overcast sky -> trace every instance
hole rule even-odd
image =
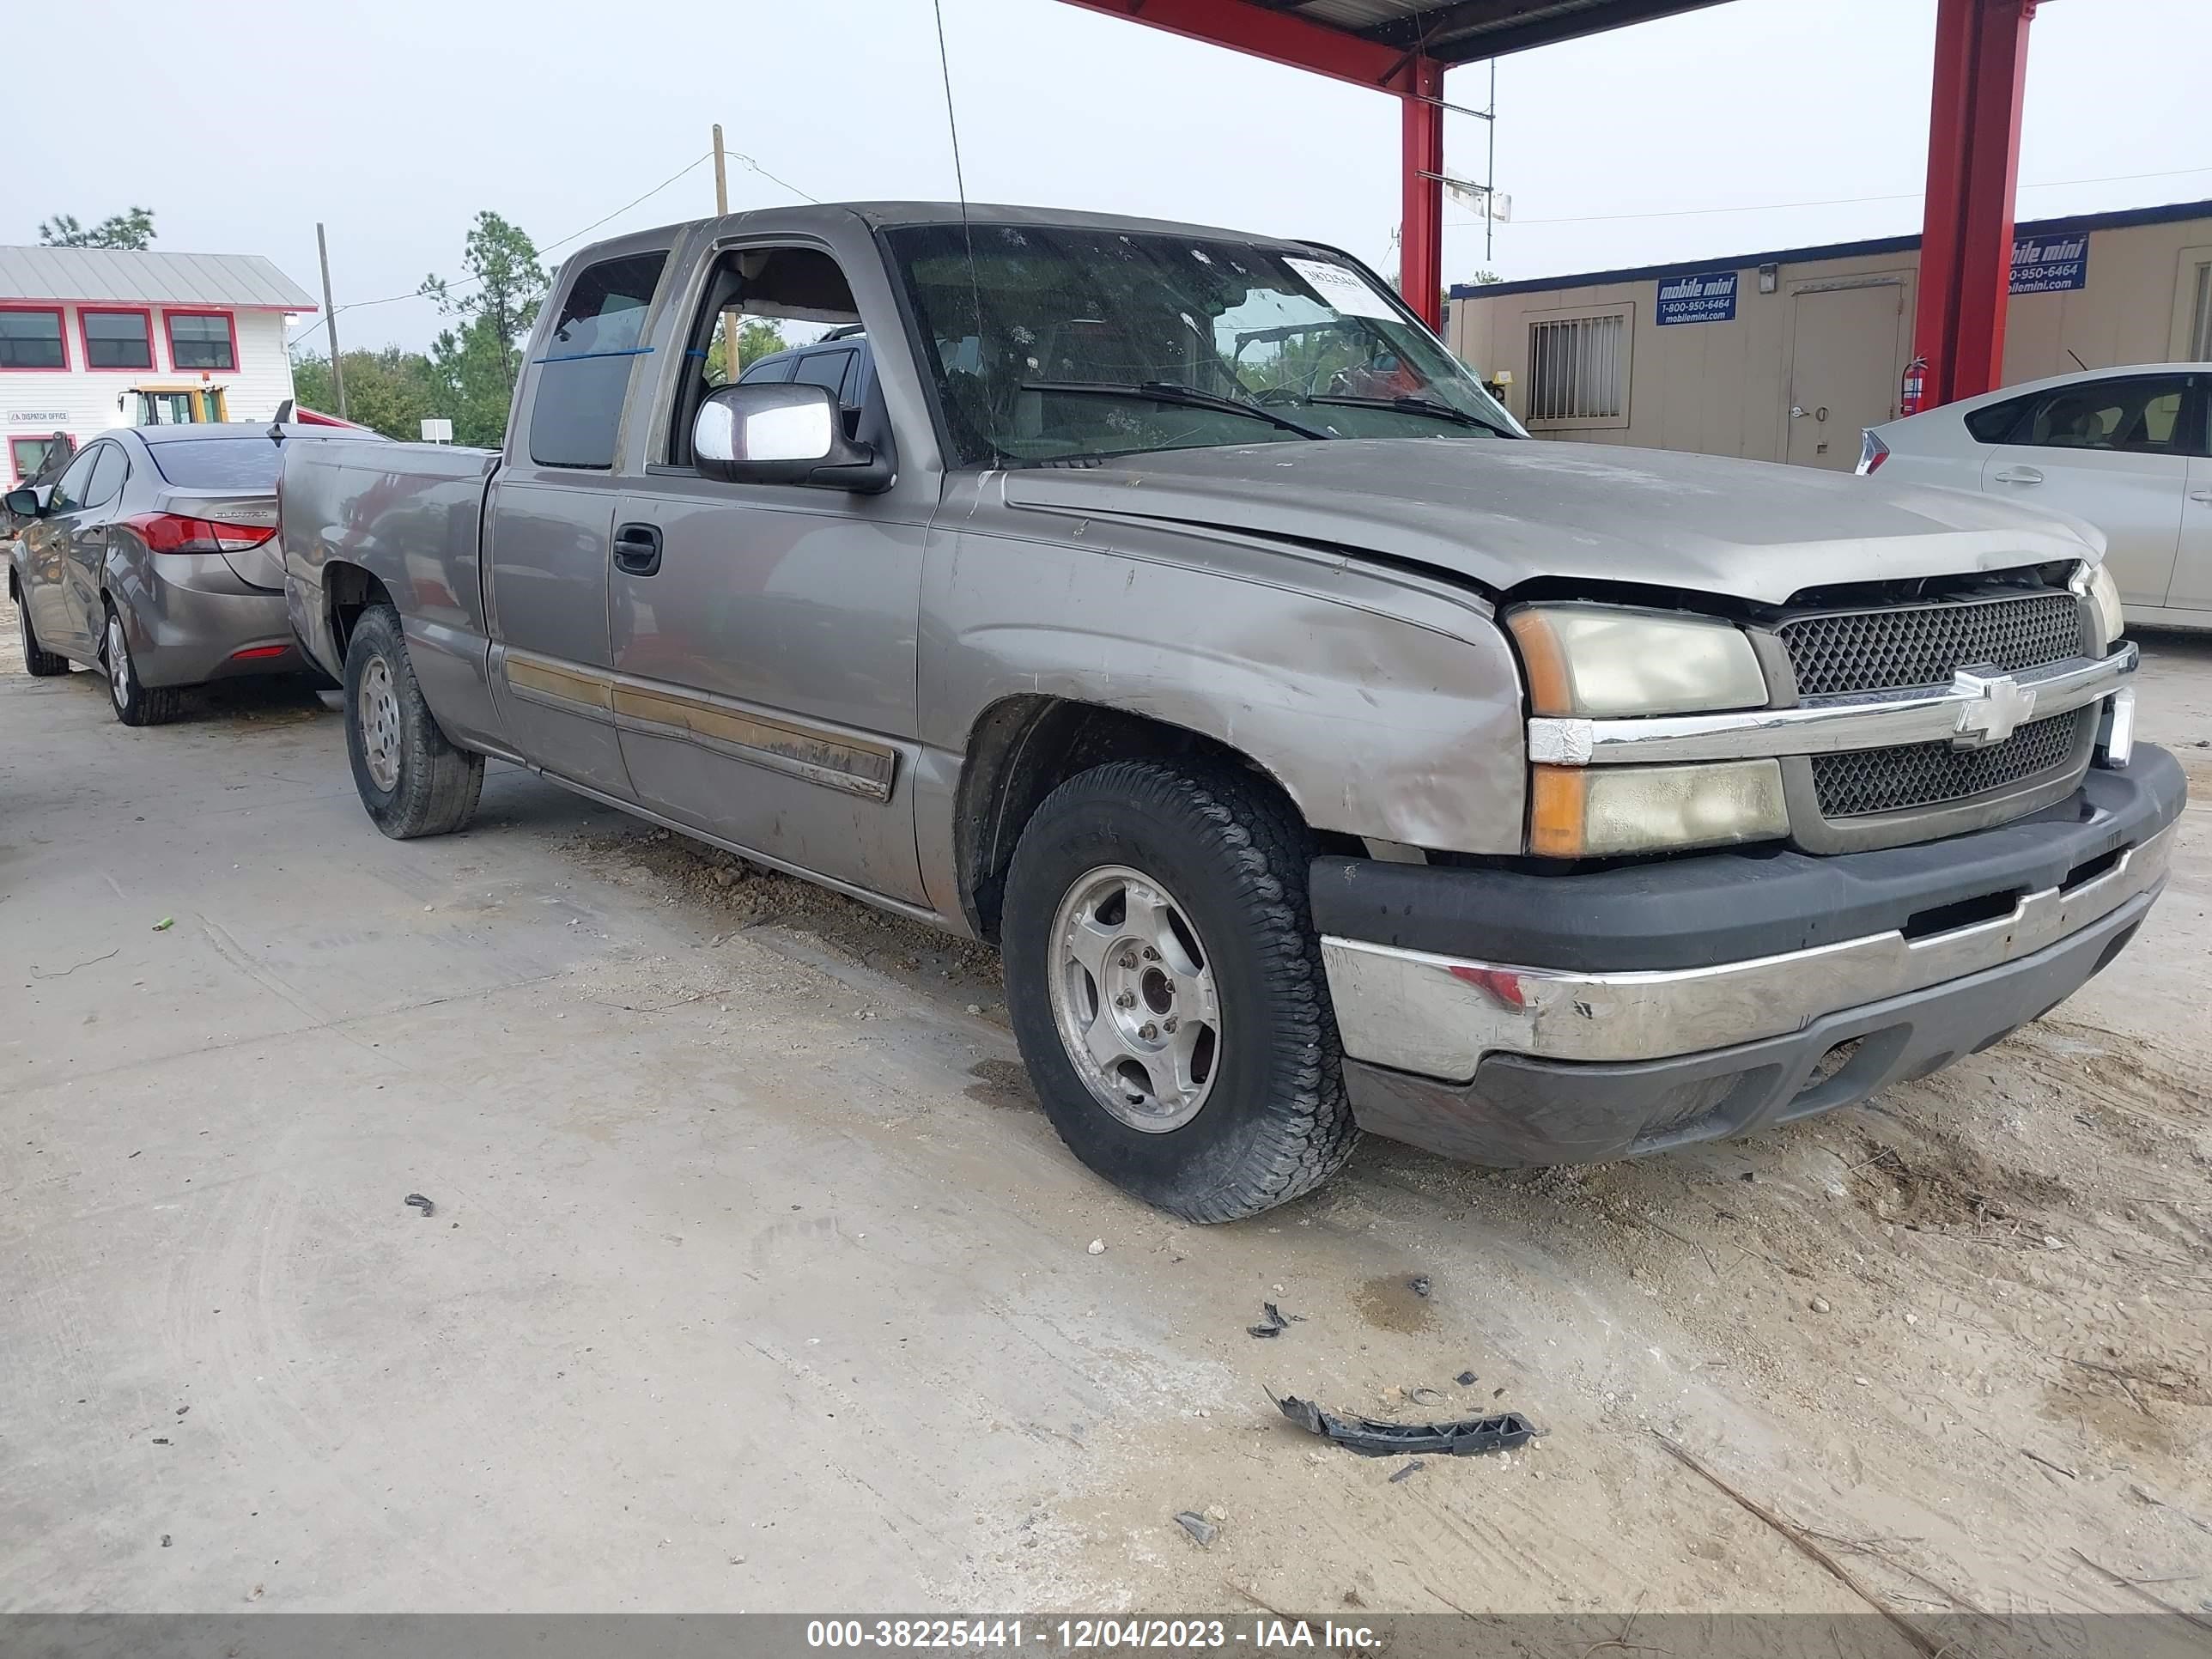
[[[462,235],[478,208],[495,208],[548,245],[618,208],[706,153],[717,119],[733,149],[817,198],[951,198],[955,186],[930,0],[358,0],[76,2],[17,9],[4,48],[13,155],[0,242],[34,242],[40,218],[63,210],[89,222],[136,203],[155,210],[161,249],[264,253],[308,290],[317,288],[313,222],[328,222],[343,345],[424,344],[438,321],[427,301],[343,307],[415,289],[427,272],[456,273]],[[1916,230],[1924,171],[1935,0],[1731,0],[1704,11],[1500,60],[1497,183],[1514,198],[1489,266],[1509,279]],[[1394,272],[1399,134],[1395,100],[1048,0],[943,0],[970,198],[1148,214],[1334,241]],[[2212,0],[2046,0],[2033,30],[2021,217],[2212,197],[2212,136],[2203,118]],[[594,234],[711,212],[712,171],[703,164]],[[1447,207],[1446,276],[1462,281],[1483,264],[1482,232],[1465,209]],[[1483,122],[1447,117],[1447,172],[1479,179],[1486,168]],[[734,167],[734,206],[796,200],[766,178]],[[1446,98],[1477,107],[1488,99],[1487,69],[1453,70]]]

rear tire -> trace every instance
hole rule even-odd
[[[1279,798],[1228,767],[1117,761],[1082,774],[1055,789],[1024,830],[1007,877],[1003,943],[1011,1023],[1047,1114],[1069,1148],[1091,1169],[1134,1195],[1192,1221],[1212,1224],[1250,1216],[1313,1190],[1346,1162],[1358,1138],[1340,1083],[1340,1050],[1307,902],[1311,835]],[[1171,1033],[1188,1040],[1193,1024],[1204,1033],[1194,1050],[1176,1056]]]
[[[181,690],[175,687],[148,688],[141,678],[129,646],[126,628],[112,599],[106,604],[100,659],[107,676],[112,708],[120,723],[137,728],[173,721],[181,709]]]
[[[58,677],[69,672],[70,660],[61,653],[46,651],[40,646],[29,612],[27,597],[18,588],[14,596],[18,611],[21,647],[27,673],[34,677]]]
[[[344,683],[348,748],[357,791],[370,817],[386,836],[401,840],[454,832],[467,827],[477,808],[484,771],[483,757],[453,745],[436,723],[413,672],[398,613],[390,605],[377,605],[362,612],[347,646]]]

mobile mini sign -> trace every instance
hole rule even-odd
[[[1738,272],[1729,271],[1664,278],[1658,283],[1656,321],[1662,325],[1733,321],[1735,318]]]
[[[2078,236],[2028,237],[2014,241],[2011,263],[2009,292],[2013,295],[2081,290],[2085,288],[2088,236],[2085,234]]]

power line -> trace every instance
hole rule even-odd
[[[1878,195],[1728,206],[1519,220],[1512,222],[1520,225],[1566,224],[1701,216],[1826,206],[1922,199],[1924,191]],[[2040,189],[2176,177],[2212,172],[2212,166],[2019,185],[2019,189]]]
[[[578,240],[675,185],[712,157],[711,149],[696,157],[676,173],[626,204],[577,230],[538,248],[538,254],[549,253]],[[817,200],[770,173],[752,158],[732,150],[725,152],[759,175],[809,202]],[[408,292],[336,307],[332,314],[422,297],[419,289]],[[325,326],[319,319],[287,343],[288,351]],[[482,280],[478,277],[465,277],[449,285],[449,290],[464,289]]]

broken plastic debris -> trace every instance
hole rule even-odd
[[[151,930],[158,932],[170,930],[174,925],[174,918],[165,916],[153,925]]]
[[[1470,1387],[1475,1384],[1478,1380],[1477,1375],[1470,1370],[1460,1373],[1455,1380],[1460,1387]]]
[[[1201,1547],[1209,1547],[1218,1534],[1218,1527],[1197,1512],[1187,1510],[1175,1514],[1174,1520]]]
[[[1365,1456],[1392,1456],[1425,1452],[1461,1456],[1526,1445],[1539,1433],[1537,1428],[1520,1413],[1510,1412],[1482,1418],[1421,1424],[1397,1424],[1326,1412],[1315,1403],[1290,1395],[1278,1397],[1269,1395],[1286,1419],[1313,1434],[1322,1436]]]
[[[418,1208],[424,1219],[434,1214],[434,1202],[419,1193],[410,1193],[403,1200],[404,1205]]]
[[[1265,1322],[1248,1327],[1248,1334],[1255,1338],[1275,1338],[1291,1322],[1303,1322],[1304,1316],[1293,1314],[1285,1316],[1274,1302],[1263,1302]]]
[[[1431,1281],[1427,1275],[1417,1275],[1408,1279],[1407,1285],[1416,1296],[1425,1298],[1430,1296],[1431,1291]]]
[[[1389,1478],[1389,1484],[1399,1484],[1427,1466],[1423,1460],[1414,1459],[1391,1474]]]

